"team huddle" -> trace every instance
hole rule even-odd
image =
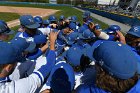
[[[71,16],[67,18],[62,14],[58,20],[54,15],[50,15],[47,20],[43,20],[40,16],[23,15],[19,17],[20,22],[20,26],[18,30],[12,40],[5,42],[5,40],[8,40],[9,36],[14,34],[15,32],[8,27],[6,22],[0,20],[0,93],[127,93],[140,93],[140,82],[139,78],[140,70],[140,26],[134,26],[129,30],[125,36],[121,32],[120,26],[116,25],[110,25],[107,29],[102,29],[99,24],[95,24],[90,15],[90,11],[85,11],[82,16],[83,20],[82,24],[78,22],[77,16]]]

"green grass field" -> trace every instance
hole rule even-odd
[[[20,15],[15,13],[9,13],[1,12],[0,15],[0,20],[3,20],[7,22],[10,21],[17,19],[21,16]]]

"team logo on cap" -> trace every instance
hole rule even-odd
[[[134,29],[134,32],[138,32],[138,28],[136,26]]]
[[[31,19],[27,19],[32,23],[35,22]]]
[[[102,67],[104,63],[104,61],[102,59],[99,61],[99,63]]]
[[[37,20],[40,20],[38,17]]]
[[[122,46],[122,44],[118,44],[118,46]]]

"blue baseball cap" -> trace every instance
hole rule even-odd
[[[107,41],[105,41],[99,45],[94,51],[93,55],[96,60],[96,64],[97,63],[106,71],[111,75],[116,77],[120,79],[128,79],[134,76],[137,71],[137,65],[138,61],[136,57],[133,52],[128,45],[125,45],[119,42]]]
[[[93,47],[91,45],[87,44],[86,44],[83,49],[82,51],[84,52],[84,55],[88,57],[91,61],[95,61],[94,57],[93,56]]]
[[[54,15],[50,15],[48,19],[50,22],[55,21],[57,21],[56,17]]]
[[[7,23],[1,20],[0,21],[0,33],[3,33],[9,35],[14,34],[15,31],[11,30],[10,29],[7,25]]]
[[[79,34],[77,32],[73,32],[71,33],[66,37],[67,41],[67,44],[70,45],[74,44],[74,41],[75,43],[78,38],[79,38]]]
[[[65,18],[64,14],[63,16],[62,14],[60,17],[60,20],[64,20]]]
[[[34,21],[40,24],[43,23],[43,19],[39,16],[35,16],[37,17],[34,17]]]
[[[43,24],[48,25],[50,24],[50,21],[48,20],[43,20]]]
[[[90,17],[90,12],[88,11],[86,11],[84,12],[82,17],[85,18]]]
[[[137,37],[140,37],[140,26],[135,26],[131,27],[129,31],[126,33],[133,35]]]
[[[69,25],[69,28],[73,30],[76,30],[76,23],[71,22]]]
[[[116,25],[110,25],[108,29],[105,30],[106,33],[111,34],[115,34],[116,32],[121,30],[120,26]]]
[[[49,82],[50,80],[50,86],[54,93],[71,93],[72,89],[73,90],[75,82],[74,72],[72,67],[68,64],[64,62],[60,62],[56,63],[56,64],[53,68],[48,79]]]
[[[93,54],[94,50],[102,43],[106,40],[97,40],[97,41],[92,44],[93,45],[86,44],[86,47],[84,44],[85,47],[83,49],[84,55],[88,57],[91,61],[95,61]]]
[[[71,19],[72,22],[76,22],[77,20],[77,16],[72,16]]]
[[[81,26],[78,30],[79,33],[82,33],[87,29],[83,26]]]
[[[4,21],[2,20],[1,20],[0,21],[1,22],[6,25],[8,24]]]
[[[67,60],[67,62],[74,66],[80,66],[81,58],[83,54],[83,52],[81,48],[77,46],[73,46],[69,48],[70,49],[66,51],[66,55],[65,56]]]
[[[47,42],[47,39],[45,35],[36,35],[32,38],[34,38],[34,43],[39,44],[43,44]]]
[[[21,25],[25,26],[27,28],[31,29],[35,29],[39,27],[40,25],[40,24],[35,22],[33,16],[29,15],[23,15],[20,17],[20,21]]]
[[[110,25],[108,29],[114,31],[120,31],[121,30],[120,26],[116,25]]]
[[[22,52],[25,51],[31,52],[32,53],[36,48],[36,44],[33,42],[28,42],[25,38],[17,37],[15,38],[14,38],[8,43],[11,43],[14,47]]]
[[[95,36],[89,29],[85,29],[87,30],[83,31],[83,33],[79,34],[79,38],[82,39],[90,39],[94,37]]]
[[[18,54],[18,53],[14,47],[10,44],[6,42],[0,42],[0,62],[1,66],[3,64],[11,64],[17,62]]]

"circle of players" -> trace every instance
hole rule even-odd
[[[8,40],[9,36],[14,34],[15,32],[10,29],[4,21],[0,20],[0,93],[111,93],[126,93],[124,92],[133,93],[140,93],[140,81],[139,77],[140,71],[140,26],[132,26],[125,36],[121,32],[120,26],[116,25],[110,25],[107,29],[102,29],[99,24],[95,24],[91,17],[90,12],[85,11],[81,17],[83,18],[83,22],[84,23],[80,24],[76,16],[72,16],[67,18],[63,15],[61,15],[58,21],[55,15],[50,15],[47,20],[44,20],[39,16],[34,17],[30,15],[23,15],[19,17],[20,23],[20,27],[17,32],[13,39],[6,43],[5,40]]]

